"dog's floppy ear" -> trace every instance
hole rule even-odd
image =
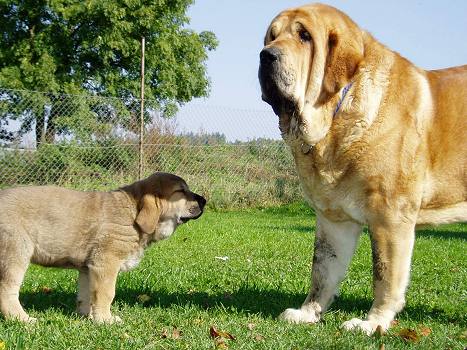
[[[327,44],[328,46],[328,52],[326,60],[326,65],[324,75],[323,86],[325,91],[330,94],[335,94],[343,87],[350,82],[352,77],[357,69],[358,65],[363,60],[363,50],[358,39],[353,37],[353,33],[339,34],[335,31],[330,31]]]
[[[139,212],[136,218],[135,222],[144,233],[150,234],[154,232],[160,215],[160,211],[156,204],[156,200],[154,194],[146,194],[142,196],[139,205]]]

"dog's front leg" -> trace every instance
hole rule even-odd
[[[94,264],[89,266],[89,286],[90,308],[90,312],[89,317],[99,323],[108,323],[121,322],[121,319],[117,316],[112,316],[110,309],[111,304],[115,295],[115,289],[116,281],[120,266],[120,263],[109,263],[109,259],[104,259],[106,260],[105,264]]]
[[[353,255],[360,236],[362,227],[358,224],[353,222],[332,222],[325,218],[322,214],[317,214],[317,228],[312,269],[312,283],[310,291],[306,299],[300,309],[287,309],[278,317],[293,323],[314,323],[320,320],[321,314],[324,313],[332,301],[337,292],[338,286],[344,277],[351,258]]]
[[[383,331],[388,329],[396,313],[400,311],[404,306],[405,302],[405,292],[409,281],[410,267],[415,235],[415,224],[407,223],[403,223],[398,225],[377,223],[369,226],[371,233],[373,264],[373,281],[374,301],[366,320],[363,320],[355,318],[342,324],[344,328],[350,330],[359,330],[371,335],[379,325]]]

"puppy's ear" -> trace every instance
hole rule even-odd
[[[141,199],[139,206],[139,212],[137,216],[135,221],[136,223],[144,233],[150,234],[154,232],[158,221],[159,221],[160,212],[158,207],[156,205],[156,200],[154,195],[150,194],[145,194]]]
[[[363,58],[363,51],[360,44],[357,39],[352,37],[351,33],[346,33],[345,35],[341,35],[334,31],[330,31],[328,39],[328,51],[324,76],[323,86],[325,91],[330,94],[334,94],[351,81],[351,79]]]

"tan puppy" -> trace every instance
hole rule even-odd
[[[24,274],[30,262],[46,266],[73,268],[79,269],[79,289],[77,301],[77,311],[96,321],[109,323],[120,321],[120,317],[111,315],[110,308],[115,292],[115,285],[118,272],[128,270],[136,266],[142,257],[144,248],[153,242],[168,238],[179,225],[189,220],[198,218],[202,214],[206,199],[190,191],[184,180],[177,176],[165,173],[156,173],[148,178],[111,192],[80,192],[68,189],[50,186],[14,188],[0,191],[0,310],[7,319],[17,319],[28,322],[36,320],[27,315],[21,306],[18,297]]]
[[[416,226],[467,221],[467,66],[434,71],[422,70],[378,42],[367,32],[361,29],[345,14],[329,6],[317,4],[283,11],[273,20],[265,35],[265,46],[260,55],[259,77],[264,101],[270,103],[278,117],[283,138],[291,150],[306,198],[316,211],[317,227],[312,273],[312,285],[308,296],[300,309],[287,309],[280,317],[291,322],[317,322],[333,300],[356,247],[363,225],[368,225],[372,240],[374,302],[366,320],[353,319],[343,324],[344,328],[362,330],[371,335],[379,325],[386,331],[395,315],[404,307]]]

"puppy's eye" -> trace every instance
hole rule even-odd
[[[298,32],[300,39],[301,42],[307,42],[311,41],[311,36],[309,32],[303,29]]]

